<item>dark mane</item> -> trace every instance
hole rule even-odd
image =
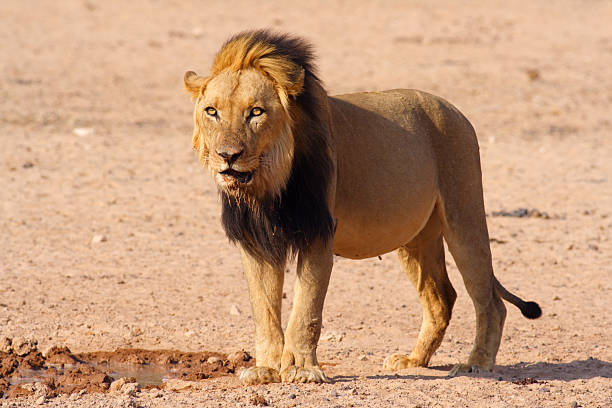
[[[327,96],[315,72],[311,45],[299,38],[261,30],[241,33],[226,42],[222,49],[233,42],[242,40],[249,47],[264,44],[271,47],[273,55],[294,63],[304,70],[304,84],[301,93],[291,98],[289,110],[293,119],[294,155],[290,176],[285,188],[279,197],[268,196],[257,201],[255,206],[249,205],[248,199],[228,195],[222,192],[222,224],[229,239],[233,242],[238,242],[252,255],[273,265],[283,265],[287,258],[305,250],[315,240],[329,241],[334,231],[334,223],[328,207],[329,187],[334,168],[331,157],[329,119],[327,111]]]

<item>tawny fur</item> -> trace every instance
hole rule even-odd
[[[413,90],[399,90],[328,97],[316,76],[309,45],[299,38],[262,31],[241,33],[226,42],[216,57],[210,77],[201,77],[190,71],[185,76],[185,86],[196,99],[193,142],[202,163],[210,170],[219,186],[223,200],[223,224],[229,237],[240,246],[254,316],[257,367],[240,374],[244,384],[255,384],[275,381],[316,382],[329,381],[317,363],[316,350],[321,328],[323,304],[335,254],[356,260],[397,250],[403,267],[418,292],[423,310],[423,322],[411,355],[393,354],[385,360],[384,366],[392,371],[411,366],[426,366],[440,344],[450,319],[456,295],[446,273],[443,240],[447,242],[476,310],[476,341],[466,364],[457,365],[451,372],[491,370],[499,347],[506,311],[501,297],[518,306],[527,317],[538,317],[541,312],[535,303],[526,303],[504,289],[493,274],[483,199],[478,143],[472,126],[456,108],[439,97]],[[292,252],[298,256],[294,306],[284,334],[280,318],[285,261]],[[236,171],[252,173],[252,181],[241,184],[220,174],[227,166],[218,149],[243,152],[233,165]],[[265,116],[249,119],[248,112],[255,106],[265,110]],[[206,116],[205,109],[210,106],[219,113],[214,117]]]

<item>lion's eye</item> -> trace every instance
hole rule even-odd
[[[264,112],[265,111],[261,108],[259,107],[255,107],[251,109],[250,116],[259,116],[263,114]]]
[[[215,108],[211,107],[207,107],[206,109],[205,107],[205,111],[208,115],[212,116],[216,116],[217,114],[217,110]]]

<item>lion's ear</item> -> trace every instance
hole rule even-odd
[[[303,89],[305,72],[303,68],[299,68],[299,71],[295,73],[291,79],[291,86],[287,90],[288,94],[295,97],[301,93]]]
[[[206,77],[198,76],[195,72],[191,71],[187,71],[184,76],[184,82],[186,90],[191,93],[193,97],[197,97],[202,87],[206,81]]]

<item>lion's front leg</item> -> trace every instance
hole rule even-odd
[[[256,367],[252,367],[243,371],[240,376],[240,380],[246,385],[261,384],[281,381],[279,373],[284,342],[281,324],[281,314],[282,292],[284,276],[284,265],[273,266],[254,258],[244,250],[241,250],[244,270],[249,290],[249,294],[255,326],[256,360]]]
[[[330,381],[318,365],[316,350],[320,334],[322,321],[322,311],[333,262],[332,243],[324,244],[318,240],[298,256],[297,277],[295,285],[294,304],[286,332],[281,364],[281,377],[284,382],[313,382],[318,383]]]

